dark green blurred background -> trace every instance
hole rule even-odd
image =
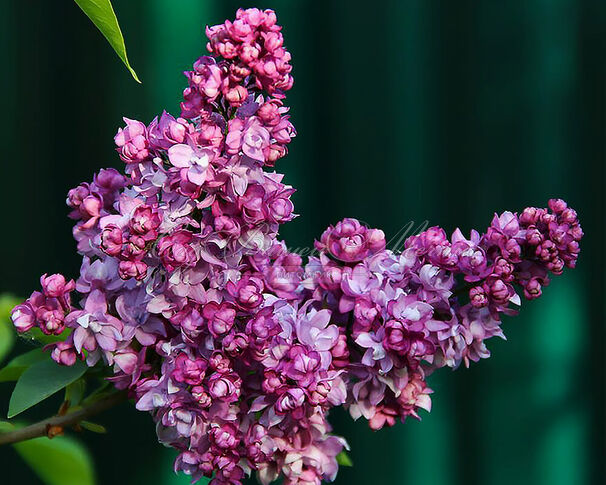
[[[493,212],[543,204],[552,196],[564,197],[579,212],[585,233],[578,269],[554,280],[541,299],[524,306],[521,316],[504,321],[509,341],[490,341],[493,358],[453,374],[445,370],[432,378],[434,409],[422,419],[376,433],[338,412],[334,417],[335,428],[350,441],[355,468],[341,470],[337,484],[508,485],[602,484],[605,455],[604,289],[605,39],[605,2],[564,0],[524,1],[326,1],[238,2],[219,0],[114,0],[132,62],[144,84],[137,85],[104,40],[71,0],[4,0],[0,31],[4,71],[0,79],[3,101],[0,209],[3,220],[1,290],[25,295],[38,286],[37,278],[45,271],[77,275],[79,264],[64,201],[67,190],[105,166],[121,167],[112,139],[123,115],[148,122],[164,108],[176,114],[184,79],[181,74],[204,50],[202,26],[232,18],[237,6],[275,7],[294,60],[295,86],[288,98],[299,135],[278,168],[298,190],[294,200],[300,217],[286,226],[282,235],[293,247],[309,245],[327,225],[345,216],[355,216],[393,236],[408,221],[437,223],[449,230],[487,227]],[[171,474],[170,453],[157,444],[150,416],[125,406],[99,418],[111,428],[108,436],[85,436],[93,451],[100,485],[187,483]],[[39,483],[8,447],[0,449],[3,485]],[[5,413],[11,385],[0,385],[0,415]]]

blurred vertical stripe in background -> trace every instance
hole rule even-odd
[[[422,483],[426,485],[485,484],[549,485],[598,484],[604,477],[605,440],[604,287],[605,42],[606,38],[605,5],[599,1],[570,0],[489,2],[407,1],[267,1],[255,3],[218,0],[114,0],[132,63],[144,84],[138,85],[72,1],[57,2],[8,0],[3,6],[0,28],[5,73],[0,77],[3,99],[0,209],[4,226],[0,246],[3,256],[0,290],[25,295],[42,272],[76,273],[79,264],[63,202],[67,190],[106,166],[121,166],[111,140],[124,115],[147,122],[165,108],[176,114],[184,80],[181,72],[206,51],[202,27],[232,17],[239,6],[276,9],[294,62],[295,86],[288,98],[298,135],[280,169],[298,190],[294,198],[299,218],[286,226],[283,236],[291,247],[308,247],[327,225],[345,216],[355,216],[393,236],[408,222],[438,224],[449,229],[487,226],[494,212],[545,204],[550,196],[562,197],[578,210],[586,234],[578,269],[561,280],[556,278],[540,300],[525,305],[519,318],[504,321],[508,340],[489,343],[494,357],[455,374],[443,372],[429,380],[435,392],[434,409],[422,419],[375,433],[341,413],[334,415],[335,428],[351,442],[354,468],[342,468],[336,483],[345,485]],[[188,483],[171,475],[170,453],[157,444],[151,418],[126,407],[107,414],[110,435],[85,437],[94,454],[99,483]],[[8,449],[0,454],[7,483],[39,483]],[[10,385],[0,385],[0,414],[8,399]]]

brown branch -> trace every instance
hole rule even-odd
[[[19,442],[39,437],[46,436],[50,437],[61,433],[63,429],[77,425],[82,421],[90,417],[100,413],[126,400],[127,397],[125,392],[118,392],[105,397],[89,405],[71,413],[51,417],[20,429],[4,433],[0,433],[0,446]]]

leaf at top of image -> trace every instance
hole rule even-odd
[[[133,78],[139,83],[141,83],[136,73],[130,64],[127,55],[125,43],[116,15],[109,0],[75,0],[75,2],[80,8],[85,13],[107,40],[116,53],[130,72]]]
[[[88,368],[84,363],[78,361],[72,366],[61,366],[49,359],[37,363],[28,368],[20,377],[11,396],[9,404],[8,417],[11,418],[44,400],[78,379],[85,373]]]

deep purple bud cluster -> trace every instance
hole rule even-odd
[[[316,244],[317,254],[306,263],[277,238],[280,225],[294,218],[293,188],[283,183],[283,175],[269,170],[284,155],[295,132],[282,99],[292,84],[290,58],[273,11],[239,10],[235,21],[207,28],[209,56],[200,58],[186,75],[188,82],[179,119],[165,112],[148,125],[128,118],[114,139],[127,176],[109,168],[69,192],[67,202],[76,221],[74,232],[83,261],[79,278],[74,283],[60,275],[42,276],[42,289],[12,311],[13,322],[20,333],[39,327],[44,333],[66,337],[50,347],[53,360],[71,366],[79,359],[106,368],[108,378],[118,389],[127,389],[139,409],[152,413],[160,441],[180,451],[174,467],[194,478],[213,477],[212,485],[237,484],[254,472],[264,485],[282,477],[284,485],[309,485],[336,478],[337,456],[347,445],[343,438],[333,435],[327,419],[331,407],[344,405],[355,419],[363,416],[375,430],[432,407],[426,377],[438,367],[453,367],[489,356],[484,340],[501,334],[500,314],[515,314],[521,290],[527,298],[538,298],[550,275],[575,266],[582,234],[575,212],[559,200],[551,200],[548,209],[526,208],[519,216],[508,212],[495,217],[485,233],[472,232],[468,240],[457,228],[450,239],[437,226],[408,239],[401,254],[387,249],[383,232],[348,218],[327,229]]]

